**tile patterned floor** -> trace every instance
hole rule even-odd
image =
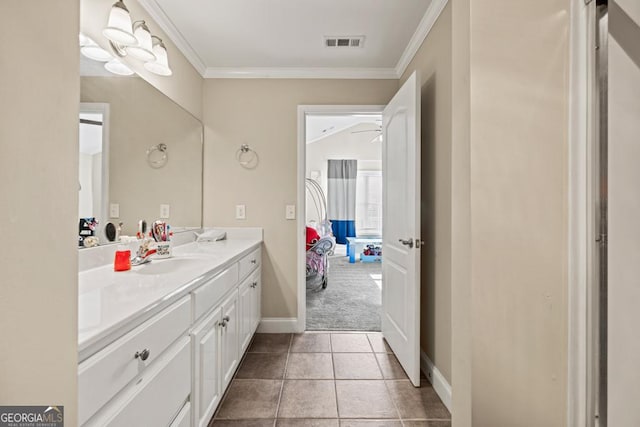
[[[210,425],[217,427],[451,427],[450,415],[429,383],[424,379],[420,388],[414,388],[380,333],[322,333],[311,332],[303,334],[256,334]]]

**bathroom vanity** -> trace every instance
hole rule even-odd
[[[79,424],[89,426],[207,426],[260,321],[261,281],[261,252],[262,232],[259,228],[228,232],[228,240],[202,243],[190,242],[174,247],[172,258],[154,261],[125,272],[114,272],[111,263],[79,272],[79,364],[78,368]]]

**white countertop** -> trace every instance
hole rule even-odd
[[[114,272],[111,264],[80,272],[79,280],[78,346],[80,361],[137,326],[221,271],[225,265],[234,262],[261,244],[261,239],[233,239],[216,242],[198,243],[192,242],[173,248],[173,257],[168,259],[157,259],[124,272]]]

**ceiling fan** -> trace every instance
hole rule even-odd
[[[354,131],[350,132],[353,134],[360,133],[375,133],[375,136],[368,142],[372,143],[377,142],[382,142],[382,126],[378,125],[375,129],[369,129]]]

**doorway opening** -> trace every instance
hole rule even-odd
[[[326,112],[305,115],[305,156],[304,160],[305,192],[305,234],[306,330],[380,331],[381,327],[382,247],[382,116],[379,112]]]

